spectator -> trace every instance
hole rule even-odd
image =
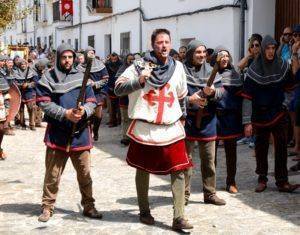
[[[181,46],[179,49],[179,53],[180,61],[183,62],[184,61],[186,57],[187,47],[185,46]]]
[[[280,45],[277,52],[278,54],[282,59],[287,61],[290,62],[291,56],[291,48],[293,36],[293,32],[291,27],[286,27],[283,32],[283,33],[280,38]]]
[[[211,48],[207,48],[206,53],[206,61],[209,65],[211,62],[211,58],[214,51],[215,50]]]
[[[174,49],[171,49],[170,54],[169,55],[174,59],[178,61],[180,61],[180,57],[178,52]]]

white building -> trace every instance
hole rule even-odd
[[[19,4],[19,9],[26,6],[37,8],[38,21],[35,20],[36,16],[34,12],[28,15],[25,19],[17,21],[11,28],[6,30],[0,37],[6,44],[22,43],[26,41],[33,45],[39,44],[48,46],[56,47],[62,42],[69,42],[77,49],[84,48],[88,45],[94,46],[97,54],[103,57],[113,51],[120,53],[144,51],[151,48],[150,39],[152,31],[156,28],[168,28],[171,32],[173,48],[177,49],[182,45],[186,45],[192,39],[196,38],[206,43],[208,47],[214,48],[219,45],[224,45],[230,50],[235,60],[240,57],[242,45],[246,48],[248,36],[255,33],[275,35],[275,24],[276,2],[281,0],[212,0],[208,1],[200,0],[87,0],[73,0],[73,17],[68,21],[63,20],[64,18],[60,13],[60,1],[52,0],[34,0],[22,0]],[[244,22],[241,17],[242,13],[241,2],[247,2],[245,13]],[[105,8],[96,7],[101,1],[109,5]],[[243,32],[246,34],[242,41]]]

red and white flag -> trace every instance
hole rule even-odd
[[[73,15],[73,1],[71,0],[61,0],[61,9],[62,15]]]

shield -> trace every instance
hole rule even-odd
[[[9,113],[6,119],[6,123],[8,123],[14,119],[18,112],[21,104],[21,94],[18,88],[15,83],[12,83],[8,92],[9,93],[11,98],[10,100],[10,104]]]

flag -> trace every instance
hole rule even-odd
[[[61,8],[62,15],[73,15],[73,1],[71,0],[62,0],[61,3],[61,7],[62,9]]]

